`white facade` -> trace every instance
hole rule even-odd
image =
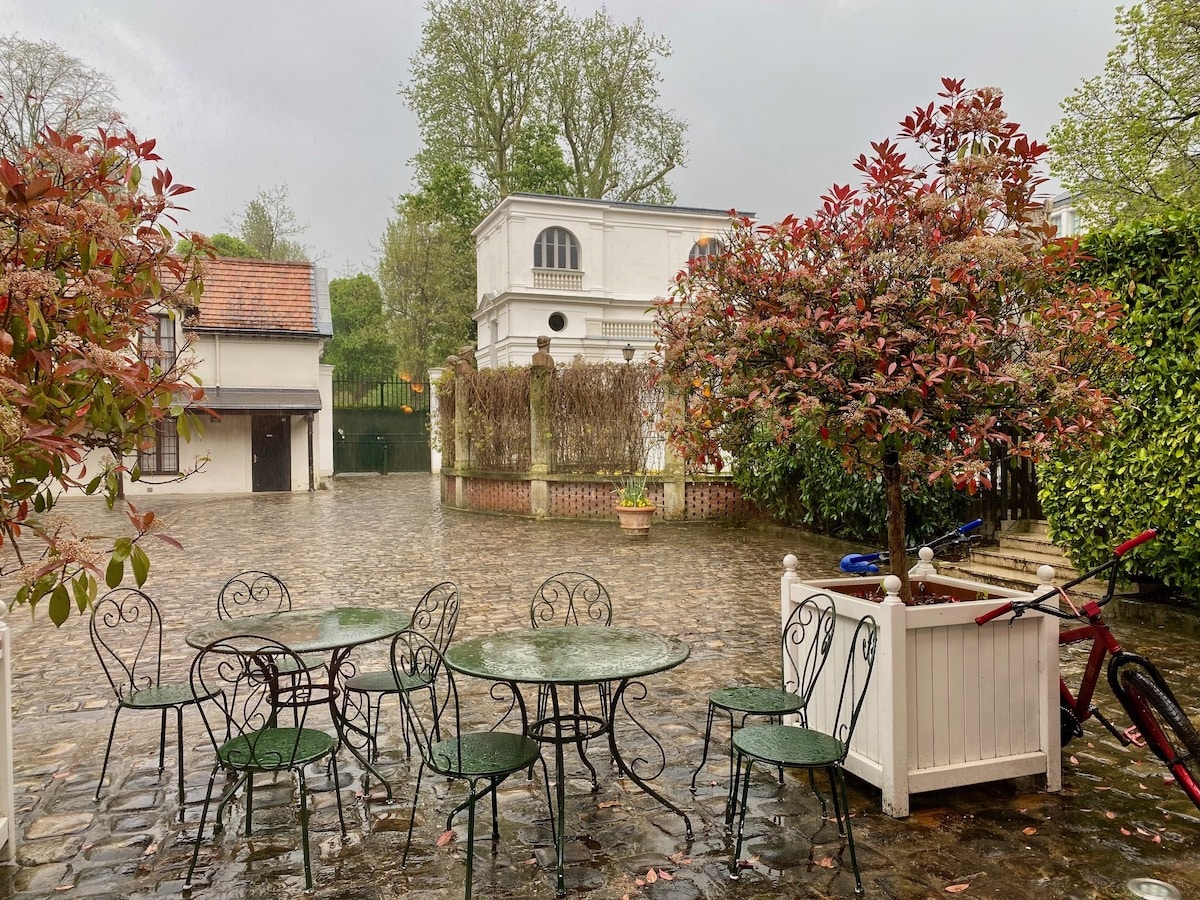
[[[207,395],[198,405],[213,413],[197,413],[204,432],[178,444],[178,464],[156,472],[153,461],[128,458],[126,468],[141,464],[142,479],[125,481],[126,496],[171,493],[239,493],[255,491],[307,491],[320,486],[333,475],[332,368],[319,363],[324,341],[333,334],[325,271],[309,264],[242,259],[219,258],[205,262],[205,291],[201,299],[198,318],[181,323],[177,315],[172,321],[176,349],[191,345],[187,353],[197,361],[194,371]],[[107,463],[99,454],[86,459],[87,470],[94,474]],[[206,457],[201,470],[178,481],[178,471],[188,472]]]
[[[730,229],[730,212],[515,193],[503,199],[476,229],[478,301],[474,316],[478,326],[477,361],[480,368],[527,365],[536,349],[536,337],[547,334],[551,339],[550,353],[557,363],[568,362],[577,355],[588,361],[622,361],[622,348],[631,344],[639,361],[655,351],[651,304],[669,293],[675,275],[685,268],[698,243],[710,247]],[[567,265],[535,265],[535,246],[546,229],[564,228],[576,244],[578,258],[558,260]]]

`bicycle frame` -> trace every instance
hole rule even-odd
[[[1104,619],[1103,607],[1114,598],[1120,562],[1125,553],[1157,536],[1152,528],[1114,548],[1110,560],[1058,588],[1027,601],[1013,600],[976,618],[978,626],[1009,613],[1016,617],[1033,608],[1059,618],[1081,620],[1086,624],[1059,632],[1059,646],[1092,642],[1078,692],[1075,696],[1060,675],[1061,735],[1063,745],[1082,734],[1079,724],[1094,716],[1124,745],[1148,746],[1165,765],[1194,804],[1200,808],[1200,735],[1153,663],[1140,655],[1124,651]],[[1108,684],[1134,725],[1121,732],[1091,703],[1106,656]],[[1108,581],[1105,597],[1074,607],[1064,590],[1107,571]],[[1059,594],[1066,602],[1070,612],[1042,605],[1049,599]]]

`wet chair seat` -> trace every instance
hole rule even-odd
[[[513,687],[510,710],[520,713],[520,732],[463,729],[457,685],[452,671],[445,664],[441,649],[421,634],[405,630],[392,639],[391,659],[396,681],[411,680],[428,686],[428,690],[403,691],[400,696],[408,731],[418,745],[421,757],[401,866],[406,867],[423,778],[427,770],[452,780],[468,782],[468,797],[449,814],[445,829],[449,830],[455,813],[466,808],[468,820],[467,828],[465,898],[472,898],[476,803],[485,796],[491,796],[493,854],[499,842],[497,791],[501,782],[540,763],[545,785],[548,820],[554,822],[549,791],[549,780],[539,744],[528,736],[528,721],[523,700]],[[500,699],[494,689],[490,696]]]
[[[182,817],[184,797],[183,709],[207,698],[207,694],[198,695],[188,682],[171,683],[162,681],[162,621],[158,607],[148,595],[135,588],[116,588],[95,603],[89,625],[91,642],[117,700],[94,800],[99,801],[110,756],[118,719],[122,710],[161,711],[161,719],[158,773],[162,773],[164,766],[167,716],[170,711],[175,711],[177,736],[178,798]]]
[[[794,609],[783,629],[781,639],[781,659],[786,660],[780,687],[746,685],[732,686],[712,692],[709,697],[702,757],[691,778],[691,791],[696,792],[696,782],[707,761],[713,724],[718,712],[724,712],[731,735],[752,716],[775,719],[794,714],[805,725],[804,712],[818,678],[825,665],[832,644],[835,615],[832,598],[822,594],[807,598]],[[732,745],[729,756],[729,793],[727,797],[727,816],[731,808],[735,773]]]
[[[740,801],[736,797],[736,785],[727,819],[731,823],[734,807],[738,813],[735,847],[731,863],[731,877],[738,878],[752,769],[755,761],[774,767],[808,770],[810,778],[815,771],[825,771],[829,780],[838,832],[845,837],[849,852],[856,894],[863,894],[863,888],[853,837],[843,766],[871,679],[878,640],[878,628],[874,617],[867,615],[857,622],[847,645],[845,668],[833,694],[822,693],[821,697],[828,705],[825,711],[833,713],[830,731],[780,724],[757,724],[744,727],[734,734],[735,773],[740,780]],[[821,811],[824,820],[825,804],[822,798]]]
[[[299,816],[306,888],[313,889],[309,840],[309,814],[305,766],[327,759],[343,838],[347,832],[341,802],[335,737],[321,730],[304,726],[308,706],[287,700],[287,694],[305,695],[311,688],[311,672],[304,667],[295,652],[277,642],[256,636],[242,635],[216,640],[200,650],[192,664],[191,679],[194,689],[211,697],[200,708],[215,755],[207,786],[184,888],[190,889],[218,773],[225,771],[239,775],[218,801],[214,833],[221,830],[221,814],[237,790],[244,785],[245,835],[251,835],[255,774],[291,771],[298,781],[300,805]],[[279,725],[280,709],[288,709],[287,725]]]

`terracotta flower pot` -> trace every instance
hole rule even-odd
[[[615,508],[622,531],[629,538],[647,539],[652,519],[657,507],[653,505],[638,507],[616,505]]]

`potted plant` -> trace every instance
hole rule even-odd
[[[897,141],[882,140],[853,164],[864,176],[860,189],[835,184],[813,216],[762,226],[736,219],[720,253],[678,275],[672,297],[658,303],[656,324],[662,356],[661,381],[680,398],[666,424],[670,438],[690,460],[720,467],[726,455],[764,435],[784,446],[803,428],[839,451],[846,468],[880,480],[886,495],[886,543],[891,560],[905,560],[905,494],[946,478],[970,492],[984,486],[994,454],[1030,456],[1097,440],[1112,417],[1113,399],[1100,390],[1128,354],[1109,337],[1121,309],[1106,293],[1073,282],[1075,242],[1057,239],[1033,193],[1044,180],[1035,167],[1046,150],[1006,118],[998,89],[966,90],[961,81],[945,79],[938,100],[904,118]],[[976,770],[979,781],[1040,769],[1054,787],[1058,765],[1057,722],[1049,728],[1058,658],[1046,625],[1026,616],[1036,654],[1012,665],[986,667],[973,623],[949,622],[979,601],[913,607],[910,576],[902,564],[895,567],[896,587],[882,604],[854,596],[862,578],[801,583],[794,569],[786,573],[788,602],[819,591],[832,595],[840,616],[870,609],[882,620],[874,697],[897,685],[888,699],[907,730],[888,732],[888,739],[916,747],[919,735],[961,728],[1010,733],[1004,721],[1028,721],[1034,749],[1029,766],[980,765],[977,748],[948,742],[920,749],[939,773],[906,786],[907,768],[862,775],[885,789],[885,809],[902,816],[909,791],[964,783],[950,769]],[[975,692],[965,692],[934,710],[929,699],[948,688],[963,658],[962,678],[994,698],[982,707]],[[1008,705],[1024,691],[1025,667],[1037,671],[1041,692],[1031,710]],[[995,759],[1029,756],[1000,742],[987,750]],[[870,726],[856,730],[852,749],[879,736]],[[963,590],[1008,596],[985,585],[960,584]],[[925,618],[929,627],[916,636],[908,626]],[[925,157],[910,162],[905,149]]]
[[[644,539],[648,537],[651,521],[657,509],[648,495],[645,476],[631,473],[612,491],[616,497],[615,508],[622,531],[627,537]]]

